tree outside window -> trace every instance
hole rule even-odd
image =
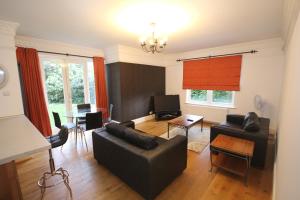
[[[187,90],[187,103],[204,105],[221,106],[230,106],[230,107],[234,106],[234,92],[232,91],[226,91],[208,90]]]

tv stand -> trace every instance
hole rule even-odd
[[[155,119],[158,120],[167,120],[175,118],[181,116],[181,111],[162,111],[160,112],[156,112],[155,115]]]

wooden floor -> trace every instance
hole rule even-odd
[[[260,200],[267,200],[271,199],[272,189],[272,182],[273,168],[272,164],[273,156],[273,145],[269,145],[267,166],[265,170],[251,169],[247,188],[244,184],[242,178],[220,170],[209,172],[210,165],[209,158],[209,149],[207,146],[202,153],[188,152],[188,162],[186,170],[161,193],[156,200],[230,200],[249,200],[253,199]],[[53,150],[56,167],[62,167],[68,170],[70,174],[70,184],[73,191],[73,199],[88,200],[93,200],[97,199],[106,200],[122,200],[126,199],[135,200],[139,200],[143,198],[105,168],[97,163],[93,158],[91,133],[87,133],[89,151],[87,152],[85,146],[80,141],[76,148],[74,136],[72,133],[67,143],[63,148],[57,148]],[[48,159],[48,152],[42,152],[18,163],[17,167],[23,194],[25,200],[31,200],[40,199],[40,192],[37,183],[38,178],[46,171],[49,170]],[[167,127],[166,122],[147,121],[137,125],[137,128],[154,135],[159,135],[167,131]],[[53,188],[47,189],[45,199],[57,200],[70,198],[63,184]]]

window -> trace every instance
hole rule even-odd
[[[232,91],[227,91],[207,90],[187,90],[187,95],[186,102],[192,104],[207,105],[225,107],[233,107],[234,105],[234,92]]]
[[[94,73],[94,69],[93,62],[91,61],[87,63],[88,71],[88,78],[89,94],[89,102],[94,105],[96,104],[95,90]]]
[[[62,123],[63,124],[67,122],[66,113],[71,111],[75,109],[77,104],[87,103],[91,103],[91,106],[95,107],[95,87],[94,78],[93,63],[91,59],[65,58],[58,57],[54,56],[44,55],[40,55],[41,59],[41,64],[43,76],[45,87],[45,91],[47,102],[51,126],[54,127],[54,120],[51,112],[58,112],[60,116]]]
[[[64,116],[66,115],[65,103],[64,94],[63,69],[61,65],[53,60],[46,60],[41,62],[44,70],[43,69],[44,75],[44,80],[45,84],[46,96],[48,104],[48,108],[50,119],[51,126],[54,126],[54,120],[52,115],[52,111],[57,112],[58,112],[61,117],[61,119],[62,124],[66,124],[67,120]]]

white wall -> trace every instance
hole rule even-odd
[[[24,47],[29,48],[34,48],[41,51],[48,51],[53,52],[64,53],[80,55],[92,57],[95,56],[99,56],[103,57],[104,55],[103,51],[100,49],[91,48],[83,46],[69,44],[55,41],[40,39],[24,36],[16,36],[16,46]]]
[[[244,114],[250,111],[254,111],[261,115],[259,111],[255,109],[254,102],[254,96],[258,94],[267,102],[267,108],[263,116],[271,118],[271,129],[275,130],[277,126],[280,96],[282,80],[282,76],[284,61],[284,54],[282,50],[283,42],[278,38],[267,40],[243,43],[232,45],[181,53],[167,56],[166,61],[167,70],[166,71],[166,86],[167,94],[180,94],[181,106],[183,112],[193,114],[204,115],[207,121],[216,122],[223,122],[227,113],[233,113]],[[253,49],[260,51],[255,54],[246,54],[243,56],[241,77],[241,91],[235,93],[235,109],[230,109],[195,105],[187,104],[185,103],[186,97],[186,91],[182,89],[183,66],[183,62],[176,62],[176,59],[181,58],[187,58],[212,55],[219,54],[252,50]]]
[[[135,48],[122,45],[117,45],[105,49],[104,51],[106,63],[123,62],[141,64],[159,66],[164,66],[165,62],[164,61],[165,55],[163,54],[156,54],[148,53],[144,52],[141,48]]]
[[[15,49],[15,38],[14,40],[16,28],[18,27],[18,24],[9,22],[1,21],[0,19],[0,65],[5,67],[8,73],[8,81],[5,87],[0,90],[0,117],[4,117],[9,116],[23,114],[23,108],[20,88],[19,77],[17,66],[16,56]]]
[[[300,150],[300,131],[299,127],[300,117],[300,88],[299,90],[300,83],[299,79],[300,75],[300,16],[298,16],[294,29],[286,49],[286,56],[285,73],[281,105],[278,135],[278,150],[276,166],[276,184],[275,199],[280,200],[300,200],[300,192],[299,188],[300,184],[300,158],[299,154]]]

